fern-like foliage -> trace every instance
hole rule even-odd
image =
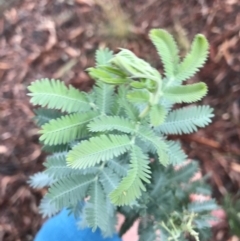
[[[213,109],[208,106],[193,106],[191,107],[186,107],[170,112],[166,119],[165,123],[164,123],[156,128],[165,134],[188,134],[197,131],[198,128],[207,126],[211,121],[211,119],[213,116]]]
[[[73,148],[73,150],[69,152],[67,159],[68,165],[74,168],[85,168],[94,166],[102,161],[106,161],[118,156],[119,156],[127,151],[131,148],[131,140],[125,135],[113,135],[105,136],[107,135],[102,135],[98,137],[93,137],[88,140],[81,143]]]
[[[125,176],[120,184],[110,195],[112,202],[118,205],[123,205],[128,204],[132,202],[141,195],[141,190],[145,191],[146,190],[144,185],[143,185],[142,181],[149,183],[150,181],[150,172],[148,164],[149,162],[146,157],[142,152],[140,148],[136,146],[132,148],[130,156],[130,169],[126,177]]]
[[[41,135],[40,140],[44,142],[44,144],[53,145],[65,144],[79,138],[84,138],[88,134],[87,130],[86,125],[97,116],[97,112],[89,112],[83,114],[77,113],[69,115],[64,116],[57,119],[52,120],[42,126],[42,130],[39,132],[43,135]]]
[[[31,187],[36,188],[41,188],[51,186],[55,181],[55,180],[52,175],[53,174],[48,174],[43,172],[39,172],[31,176],[28,182]]]
[[[167,31],[160,29],[154,29],[150,31],[150,38],[155,46],[160,56],[164,66],[165,73],[167,77],[172,78],[175,76],[179,62],[179,58],[178,53],[179,51],[175,41],[172,36],[172,35],[167,32]]]
[[[126,216],[126,220],[121,229],[121,233],[125,232],[139,216],[142,216],[140,240],[186,240],[187,234],[192,235],[196,240],[206,234],[202,231],[210,217],[210,211],[216,207],[214,200],[203,203],[189,203],[188,194],[193,193],[209,194],[209,190],[203,180],[193,183],[189,183],[193,175],[199,168],[195,161],[176,170],[173,166],[181,164],[186,160],[187,156],[182,149],[180,143],[176,141],[167,140],[167,134],[188,134],[208,125],[211,121],[213,110],[208,106],[195,106],[173,109],[175,103],[192,103],[200,100],[207,94],[207,86],[204,82],[182,85],[182,82],[196,73],[206,60],[208,49],[207,40],[201,35],[197,35],[193,42],[191,50],[181,63],[178,48],[172,36],[164,30],[156,29],[150,31],[149,37],[155,46],[164,66],[164,73],[160,73],[148,63],[127,49],[121,49],[116,55],[108,49],[98,50],[96,54],[96,66],[87,70],[90,76],[96,81],[91,91],[87,93],[80,91],[57,80],[41,79],[31,84],[28,88],[32,104],[42,107],[36,111],[36,123],[41,127],[40,134],[40,140],[44,145],[44,149],[51,153],[44,164],[46,170],[31,177],[29,181],[31,186],[37,188],[48,187],[48,192],[40,204],[40,211],[44,216],[51,216],[66,207],[77,215],[81,215],[81,226],[91,227],[93,231],[100,228],[104,236],[111,236],[114,232],[116,221],[116,210],[123,212]],[[179,223],[187,223],[186,227],[179,225]]]
[[[87,99],[86,95],[78,90],[71,86],[67,88],[64,83],[58,80],[41,79],[31,84],[28,88],[30,92],[29,96],[31,96],[31,103],[35,105],[39,105],[43,107],[47,107],[50,109],[57,109],[69,113],[83,111],[90,111],[90,106]]]

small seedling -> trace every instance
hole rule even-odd
[[[164,75],[160,74],[155,68],[126,49],[121,49],[119,53],[115,54],[108,49],[98,50],[96,54],[96,66],[87,70],[90,76],[96,81],[93,89],[89,93],[83,92],[58,80],[42,79],[32,83],[28,88],[32,104],[42,107],[36,110],[36,122],[41,127],[40,134],[40,139],[46,151],[51,153],[44,164],[46,168],[43,172],[33,175],[30,180],[30,185],[37,188],[48,187],[48,192],[41,202],[40,209],[43,216],[51,216],[64,208],[68,208],[77,215],[81,215],[81,226],[90,227],[94,230],[100,228],[104,236],[110,236],[115,232],[116,212],[122,212],[127,218],[120,231],[120,236],[130,228],[134,221],[140,217],[140,224],[139,233],[141,241],[166,240],[186,240],[190,235],[197,240],[205,240],[209,238],[211,211],[217,208],[214,200],[190,203],[189,198],[190,193],[209,195],[210,191],[209,186],[205,184],[203,179],[193,182],[189,182],[199,167],[195,160],[178,169],[173,167],[184,163],[187,157],[178,141],[167,140],[168,135],[176,135],[187,134],[194,132],[210,123],[213,116],[213,109],[206,105],[191,105],[176,109],[173,105],[184,103],[191,104],[202,99],[207,93],[207,87],[205,83],[184,84],[184,82],[195,74],[205,63],[208,53],[208,43],[205,37],[200,34],[195,37],[190,50],[186,57],[181,60],[178,54],[178,48],[172,36],[164,30],[158,29],[152,29],[149,36],[161,58],[164,69]]]

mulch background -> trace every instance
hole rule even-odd
[[[213,195],[220,203],[223,196],[229,192],[234,194],[239,190],[240,184],[240,26],[240,1],[233,0],[120,0],[120,5],[112,4],[110,0],[44,0],[22,0],[6,10],[0,19],[0,241],[31,241],[43,221],[37,211],[37,207],[44,190],[32,190],[27,183],[29,175],[41,170],[44,158],[38,140],[37,128],[32,120],[34,115],[32,106],[30,106],[26,88],[32,81],[41,78],[58,78],[83,90],[90,90],[92,83],[84,70],[94,64],[94,53],[97,48],[107,46],[116,51],[120,47],[128,48],[160,70],[162,69],[161,63],[153,47],[148,38],[148,31],[152,28],[164,28],[171,32],[180,44],[182,55],[187,51],[195,34],[202,33],[208,38],[210,45],[210,56],[206,65],[193,79],[205,81],[209,88],[209,93],[202,103],[211,105],[215,110],[215,117],[211,125],[195,134],[180,136],[183,145],[189,156],[200,161],[204,173],[211,173],[210,182],[213,188]],[[229,234],[227,221],[215,228],[215,236],[213,240],[238,240]]]

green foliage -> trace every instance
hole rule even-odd
[[[234,196],[229,194],[224,197],[223,203],[223,207],[227,215],[228,225],[229,223],[230,232],[234,235],[238,235],[236,236],[240,237],[240,228],[239,230],[240,224],[240,195],[239,191],[236,196],[235,194]]]
[[[109,236],[113,233],[116,219],[116,211],[123,212],[126,216],[126,221],[122,229],[124,233],[138,216],[142,216],[140,240],[149,240],[153,241],[158,239],[160,229],[161,240],[186,240],[188,235],[192,236],[197,240],[207,233],[202,231],[207,225],[210,216],[210,211],[216,208],[216,203],[212,200],[202,203],[189,203],[189,193],[210,193],[203,181],[191,183],[190,180],[198,169],[197,163],[193,162],[176,170],[175,166],[183,163],[187,157],[179,142],[166,140],[168,134],[188,134],[208,125],[211,121],[213,110],[208,106],[195,106],[173,109],[175,103],[193,103],[203,98],[207,92],[207,87],[204,82],[182,85],[182,82],[196,73],[206,60],[208,44],[206,39],[201,35],[197,35],[193,42],[190,53],[181,62],[178,53],[178,48],[172,36],[167,31],[154,29],[150,33],[150,37],[160,56],[164,66],[164,71],[163,75],[149,64],[128,50],[122,49],[116,54],[107,49],[96,51],[96,66],[88,69],[89,74],[96,82],[91,92],[87,93],[80,91],[57,80],[42,79],[31,84],[29,88],[32,104],[42,107],[36,111],[36,122],[41,127],[40,134],[40,139],[47,151],[52,153],[44,164],[47,169],[43,172],[32,176],[29,182],[32,187],[49,187],[48,192],[40,204],[40,212],[45,216],[51,216],[63,208],[68,208],[82,217],[81,227],[87,226],[95,230],[99,227],[105,236]],[[85,200],[85,205],[79,205]]]

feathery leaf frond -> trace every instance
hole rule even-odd
[[[177,184],[182,183],[188,183],[190,180],[199,169],[199,165],[195,162],[189,162],[191,163],[186,163],[186,165],[181,166],[176,172],[174,169],[174,175],[171,175],[173,176],[169,178],[169,182],[172,182]]]
[[[130,102],[139,104],[143,103],[147,103],[149,101],[150,97],[150,95],[148,91],[135,90],[133,91],[128,92],[127,97],[127,98]]]
[[[182,148],[179,142],[175,141],[169,141],[167,142],[168,146],[168,152],[170,164],[177,165],[182,163],[187,160],[187,156],[182,149]]]
[[[178,67],[178,71],[175,77],[177,81],[181,82],[193,76],[203,65],[206,61],[208,55],[208,51],[209,45],[206,39],[202,34],[198,34],[195,38],[192,44],[190,53],[189,53]]]
[[[67,158],[68,165],[73,168],[78,168],[82,169],[93,166],[97,164],[102,161],[106,161],[118,156],[128,151],[131,147],[131,141],[127,135],[102,135],[97,137],[93,137],[88,140],[82,142],[71,150],[68,155]]]
[[[137,198],[141,197],[141,191],[145,191],[146,189],[142,182],[143,181],[149,183],[150,181],[150,173],[151,173],[150,169],[148,165],[149,163],[148,158],[144,155],[139,147],[135,146],[133,146],[131,150],[130,159],[130,169],[126,177],[124,177],[117,188],[110,194],[110,198],[113,203],[120,206],[124,205],[128,205]]]
[[[53,216],[59,212],[61,210],[57,208],[56,208],[55,204],[51,202],[51,200],[45,196],[41,199],[41,201],[39,207],[39,212],[42,216],[44,218],[49,218]]]
[[[50,109],[57,109],[63,112],[68,112],[68,113],[89,111],[91,107],[89,104],[85,93],[78,90],[71,86],[67,87],[64,83],[58,80],[50,79],[52,80],[46,79],[42,79],[34,82],[27,88],[31,93],[27,94],[32,97],[31,98],[30,102],[35,105],[39,105],[43,107],[46,107]]]
[[[154,150],[158,153],[160,163],[164,164],[162,165],[167,165],[169,162],[168,151],[168,147],[167,145],[160,137],[156,136],[152,129],[148,127],[144,126],[140,126],[138,132],[137,131],[137,136],[148,145],[148,148],[150,148]]]
[[[90,197],[91,196],[90,200],[86,205],[85,212],[87,224],[91,227],[93,232],[99,227],[103,231],[107,230],[108,222],[107,223],[108,218],[107,217],[108,215],[106,206],[105,201],[104,193],[100,184],[96,181],[94,181],[91,186],[89,193]]]
[[[198,127],[204,127],[210,123],[211,123],[211,119],[213,116],[213,109],[208,106],[194,106],[190,107],[186,107],[179,109],[170,112],[166,119],[165,123],[164,123],[158,127],[156,129],[165,134],[188,134],[197,131]]]
[[[78,138],[85,137],[88,132],[86,127],[89,122],[95,118],[99,114],[96,112],[88,112],[86,113],[76,113],[69,115],[64,116],[57,119],[52,120],[48,123],[42,126],[42,130],[39,132],[43,135],[41,135],[40,140],[47,144],[53,145],[64,144],[74,140]]]
[[[48,174],[44,172],[38,172],[31,176],[30,177],[28,181],[29,185],[34,188],[43,188],[49,186],[50,186],[56,181],[51,174]]]
[[[114,94],[114,86],[109,85],[99,81],[95,84],[94,90],[96,93],[96,104],[98,107],[102,115],[103,114],[110,114],[111,112],[111,108],[114,102],[115,97]]]
[[[47,169],[46,168],[45,173],[53,175],[54,178],[60,179],[70,175],[76,174],[80,174],[78,170],[68,167],[66,161],[66,156],[67,152],[63,152],[61,153],[55,153],[52,155],[47,157],[47,161],[44,164],[44,165]]]
[[[108,64],[108,63],[113,57],[113,51],[112,51],[107,48],[103,49],[100,49],[96,51],[96,55],[95,57],[96,61],[96,65],[99,65],[97,66]]]
[[[163,123],[166,117],[167,113],[164,107],[160,105],[153,105],[150,110],[150,121],[153,126],[157,126]]]
[[[216,203],[215,200],[211,199],[210,200],[199,202],[201,201],[196,201],[191,203],[188,205],[188,209],[189,211],[197,213],[202,212],[210,211],[215,210],[218,208],[219,208]]]
[[[99,119],[97,119],[89,123],[88,127],[91,132],[101,132],[117,130],[121,132],[128,133],[133,133],[135,128],[135,127],[134,123],[127,119],[119,116],[104,116]]]
[[[167,31],[160,29],[154,29],[152,30],[151,30],[149,35],[151,40],[155,46],[162,61],[164,66],[165,74],[168,78],[174,77],[179,61],[178,50],[176,43],[171,34],[170,35]]]
[[[192,84],[190,85],[177,86],[169,87],[164,90],[164,97],[173,102],[178,103],[190,103],[201,100],[207,93],[207,87],[205,83],[201,82],[199,83]]]
[[[109,193],[116,189],[120,181],[120,179],[110,168],[106,167],[102,169],[101,169],[100,173],[100,177],[99,179],[107,196],[109,195]]]
[[[118,176],[122,177],[126,176],[129,168],[128,164],[122,162],[121,159],[114,158],[116,159],[112,159],[107,162],[107,166],[113,170]]]
[[[68,207],[72,205],[75,205],[86,196],[86,193],[90,184],[94,182],[94,178],[96,178],[92,175],[86,175],[78,174],[76,175],[72,175],[65,178],[59,180],[51,186],[48,193],[46,197],[50,199],[52,203],[54,203],[55,204],[57,209],[61,209],[65,207]]]
[[[34,110],[34,113],[37,115],[34,117],[34,121],[35,120],[37,125],[40,127],[45,124],[49,122],[50,120],[55,119],[56,119],[62,116],[62,115],[59,111],[55,110],[52,110],[41,108]]]

